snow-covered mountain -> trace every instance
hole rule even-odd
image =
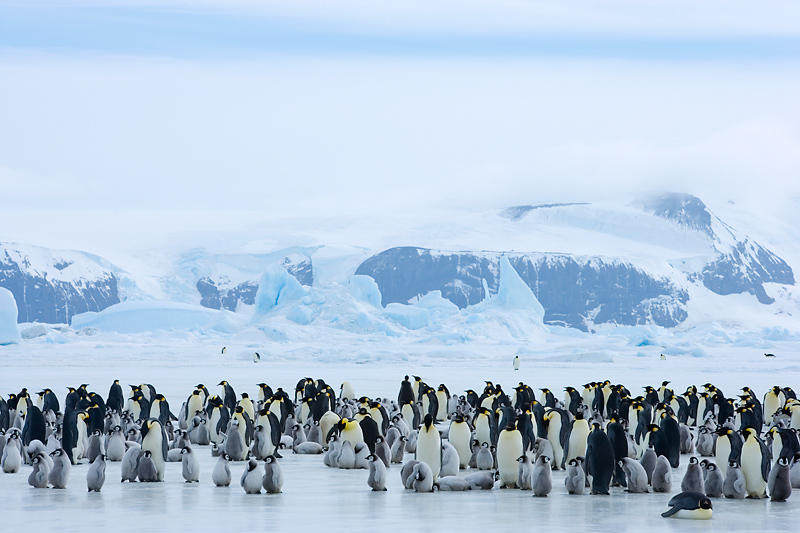
[[[423,303],[416,307],[430,309],[430,293],[456,310],[474,306],[496,294],[500,286],[500,262],[504,256],[544,308],[544,324],[566,326],[586,331],[609,325],[655,325],[669,328],[725,320],[744,309],[763,317],[788,316],[800,308],[794,292],[795,277],[789,263],[749,235],[718,218],[699,198],[683,194],[665,194],[628,203],[554,203],[516,206],[489,211],[416,214],[405,219],[401,216],[271,220],[262,225],[251,223],[241,232],[221,232],[203,244],[203,236],[193,235],[185,250],[177,240],[160,262],[168,266],[156,277],[161,288],[154,298],[236,312],[249,319],[257,306],[257,294],[264,272],[279,264],[305,288],[317,290],[279,310],[269,310],[302,325],[332,325],[339,328],[350,319],[356,332],[376,329],[369,325],[389,317],[402,326],[411,318],[399,305]],[[121,300],[148,297],[130,264],[116,265],[90,254],[16,245],[0,245],[5,257],[0,266],[0,285],[11,290],[17,301],[20,322],[68,322],[75,313],[99,311]],[[373,277],[377,288],[368,305],[342,303],[352,296],[354,275]]]
[[[0,243],[0,286],[10,290],[17,302],[19,322],[67,323],[76,314],[88,311],[99,311],[119,302],[120,270],[104,259],[84,252],[67,250],[55,250],[34,246],[12,243]]]

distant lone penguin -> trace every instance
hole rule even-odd
[[[520,359],[519,355],[516,355],[513,362],[513,367],[515,371],[518,371],[520,368]]]

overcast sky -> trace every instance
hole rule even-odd
[[[766,202],[800,195],[800,6],[797,2],[671,1],[544,2],[488,1],[419,1],[257,2],[220,0],[203,2],[0,2],[0,209],[7,211],[83,209],[124,210],[252,210],[337,211],[407,205],[487,207],[536,202],[603,199],[667,189],[732,200]]]

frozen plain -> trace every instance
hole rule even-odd
[[[510,388],[521,380],[535,388],[547,387],[560,392],[566,386],[607,379],[627,385],[633,391],[669,379],[677,392],[692,384],[714,383],[730,396],[746,384],[762,393],[774,384],[800,388],[800,351],[793,341],[774,341],[747,347],[724,345],[703,347],[704,356],[672,355],[661,361],[658,346],[632,347],[624,337],[589,335],[576,338],[547,337],[539,344],[470,343],[456,346],[433,345],[405,340],[343,337],[324,344],[318,341],[277,343],[262,347],[227,344],[227,355],[220,355],[221,346],[231,339],[173,333],[148,338],[103,334],[63,344],[31,343],[0,347],[0,390],[4,394],[26,387],[33,392],[49,386],[62,397],[67,387],[85,383],[104,396],[114,378],[126,383],[152,383],[177,409],[198,382],[213,388],[222,379],[229,381],[237,391],[254,395],[260,380],[291,391],[300,377],[323,378],[337,390],[342,380],[353,383],[356,395],[395,397],[404,374],[418,374],[431,384],[445,383],[453,393],[482,387],[486,379]],[[387,493],[372,493],[366,485],[367,471],[346,471],[324,467],[321,456],[298,456],[284,451],[285,486],[281,495],[246,495],[237,482],[245,464],[234,463],[232,487],[216,488],[209,478],[215,462],[208,447],[196,447],[202,462],[200,484],[184,484],[178,463],[169,464],[165,484],[120,484],[118,463],[109,463],[103,492],[87,494],[85,480],[86,465],[74,467],[67,490],[37,490],[27,486],[28,466],[16,474],[0,474],[3,530],[58,527],[72,530],[158,531],[174,527],[195,532],[234,528],[238,530],[294,530],[313,526],[331,530],[398,530],[410,528],[475,531],[520,524],[552,531],[664,530],[669,531],[739,531],[786,530],[794,524],[800,499],[790,498],[787,502],[714,500],[714,519],[704,522],[661,519],[669,494],[628,494],[616,487],[610,496],[568,496],[563,487],[563,472],[554,472],[554,490],[548,498],[534,498],[530,492],[497,489],[483,492],[419,494],[401,488],[397,466],[390,468]],[[688,459],[684,455],[681,468],[672,474],[675,494]],[[515,353],[522,353],[522,369],[514,373],[511,362]],[[250,355],[255,348],[262,354],[262,362],[254,364]],[[765,345],[778,357],[764,358]]]

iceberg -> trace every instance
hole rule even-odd
[[[354,275],[350,280],[348,287],[350,294],[356,299],[368,303],[376,308],[381,309],[382,296],[376,282],[372,277],[365,275]]]
[[[13,295],[9,290],[0,287],[0,345],[17,344],[21,342],[21,338],[19,328],[17,324],[18,312],[16,301]]]
[[[387,305],[384,311],[384,315],[389,318],[408,329],[413,330],[420,329],[429,325],[430,321],[430,313],[427,309],[396,303],[392,303]]]
[[[119,333],[138,333],[162,330],[190,330],[209,327],[216,330],[221,328],[228,329],[231,321],[234,314],[227,311],[219,311],[189,304],[152,300],[141,300],[139,301],[128,301],[113,305],[100,312],[87,312],[73,316],[70,324],[73,329],[94,328],[101,331],[111,331]],[[231,320],[221,320],[227,317]],[[227,323],[228,328],[222,324]]]
[[[283,266],[274,263],[265,270],[260,279],[258,289],[255,298],[255,317],[261,316],[266,314],[276,307],[287,302],[301,299],[308,294],[306,290]]]
[[[533,293],[528,285],[523,281],[506,256],[500,257],[500,281],[498,291],[496,295],[490,300],[497,306],[508,309],[516,309],[532,311],[536,315],[542,319],[544,318],[544,308]]]

